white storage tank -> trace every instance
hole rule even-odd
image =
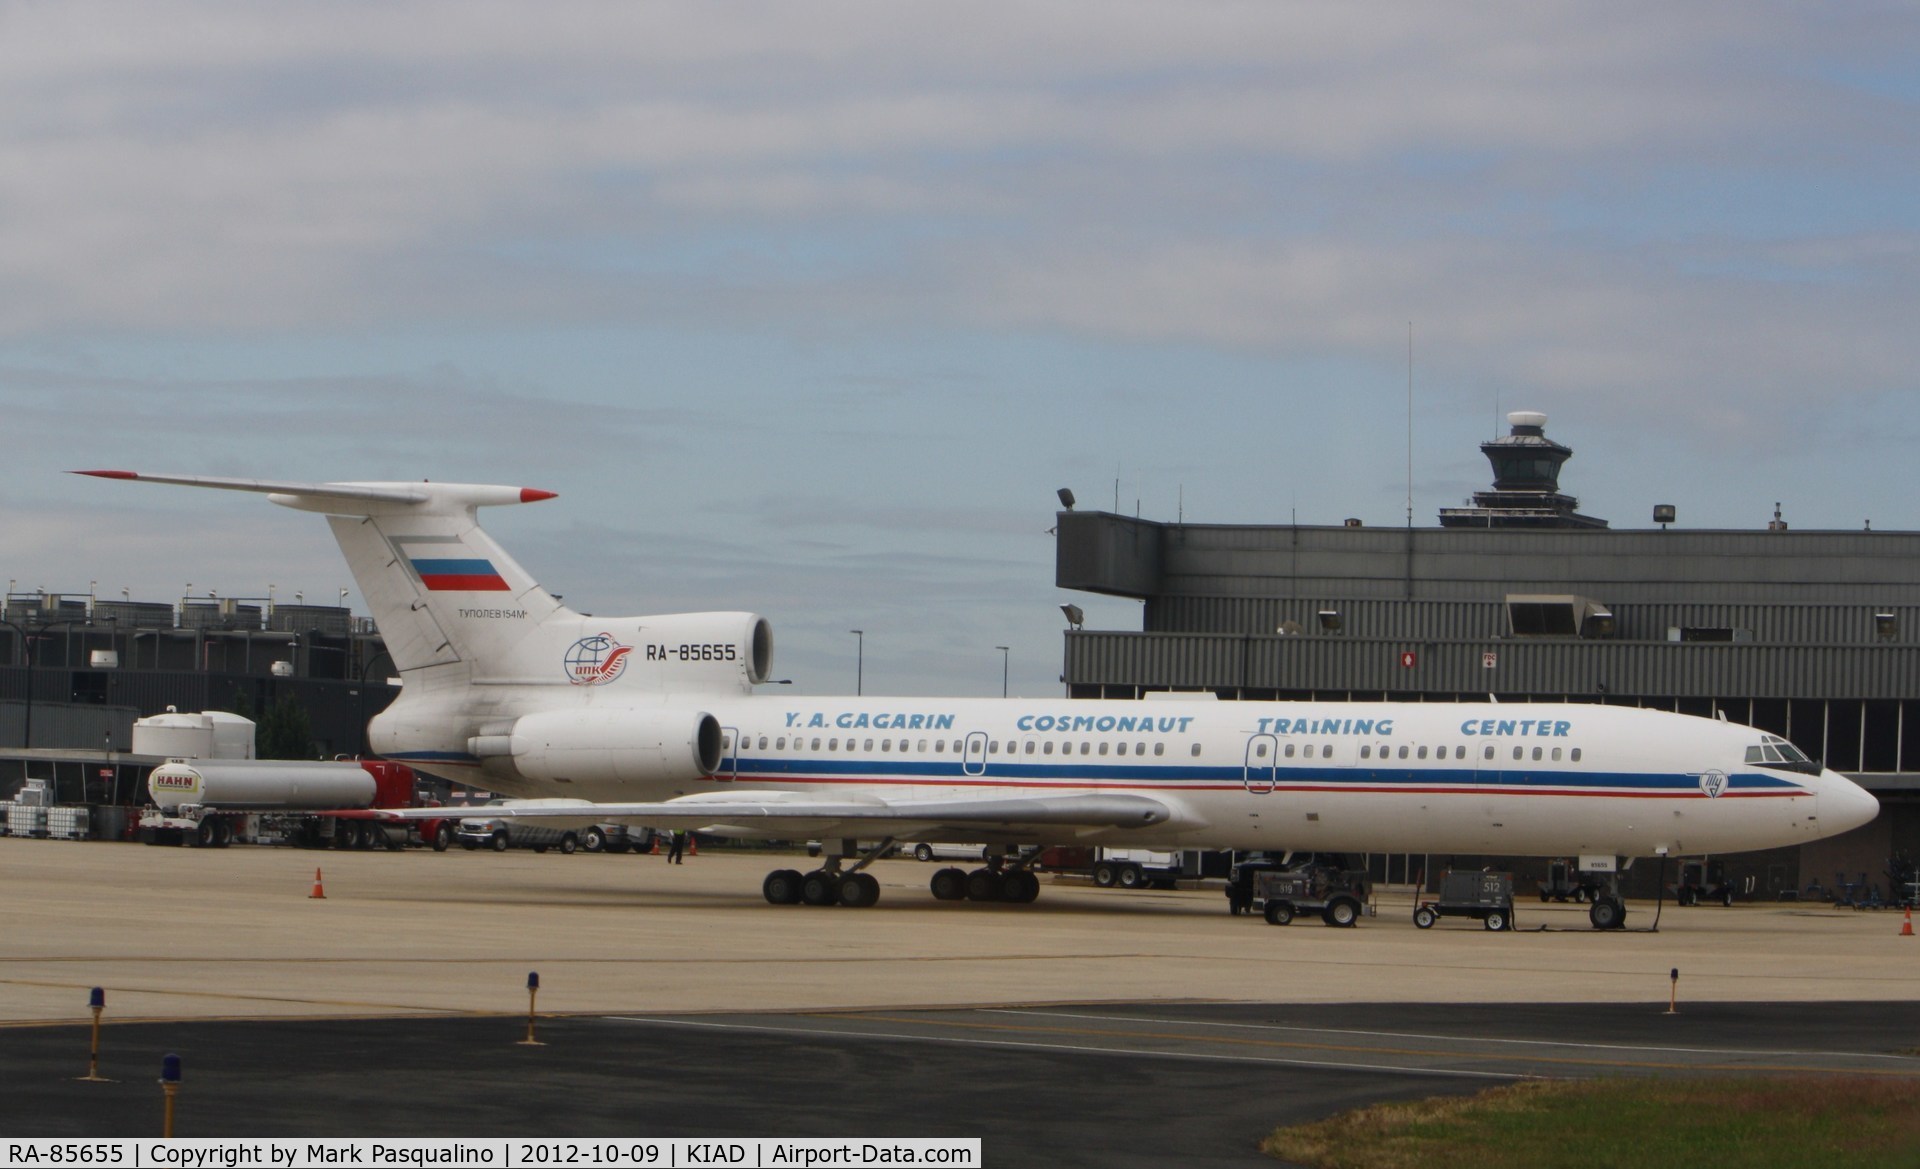
[[[132,753],[169,758],[204,759],[215,758],[249,760],[254,758],[255,725],[252,721],[227,712],[187,713],[170,711],[138,720],[133,724]]]
[[[256,727],[253,721],[229,712],[213,711],[205,714],[211,723],[213,741],[211,759],[251,760],[255,758]]]

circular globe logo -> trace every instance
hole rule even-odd
[[[569,682],[575,685],[598,685],[611,682],[623,672],[631,647],[619,644],[610,635],[604,633],[580,639],[571,645],[564,656],[564,665]]]

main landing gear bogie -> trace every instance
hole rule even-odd
[[[777,870],[768,874],[763,883],[763,895],[770,904],[780,905],[841,906],[851,908],[867,908],[875,904],[880,896],[880,883],[869,873],[858,871],[843,873],[833,869],[821,868],[804,874],[792,869]]]
[[[768,903],[778,905],[842,906],[849,908],[865,908],[874,905],[880,897],[880,883],[864,867],[892,846],[889,840],[859,859],[851,869],[842,871],[841,861],[854,859],[852,842],[843,842],[841,856],[829,856],[821,867],[805,873],[790,868],[770,872],[763,881],[763,895]],[[970,872],[956,867],[942,867],[931,876],[930,889],[935,900],[1032,904],[1040,894],[1040,879],[1026,867],[1032,856],[1011,859],[992,857],[987,865]]]
[[[802,904],[817,906],[838,905],[853,908],[866,908],[876,903],[880,893],[879,883],[872,875],[864,872],[840,873],[825,868],[803,874],[796,870],[787,869],[770,872],[763,882],[763,895],[769,903],[779,905]]]
[[[1020,868],[999,870],[988,867],[969,872],[951,867],[936,871],[930,882],[930,889],[935,900],[952,901],[998,902],[1008,904],[1030,904],[1037,900],[1040,890],[1039,878],[1030,871]]]

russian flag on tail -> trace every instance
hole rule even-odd
[[[431,591],[508,591],[510,587],[488,558],[449,559],[429,558],[414,558],[410,563],[427,589]]]

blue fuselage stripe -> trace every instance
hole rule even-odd
[[[1121,765],[1106,763],[988,763],[984,770],[968,772],[960,760],[929,761],[811,758],[746,758],[740,759],[736,772],[742,777],[772,782],[787,780],[814,782],[835,778],[923,783],[947,780],[958,783],[1108,784],[1125,783],[1165,787],[1241,785],[1250,779],[1254,786],[1336,788],[1424,787],[1484,790],[1572,789],[1604,794],[1701,794],[1699,778],[1696,774],[1525,770],[1479,771],[1472,769],[1256,768],[1158,765]],[[1806,790],[1804,786],[1772,775],[1744,773],[1729,776],[1726,790],[1754,794],[1781,794]]]

